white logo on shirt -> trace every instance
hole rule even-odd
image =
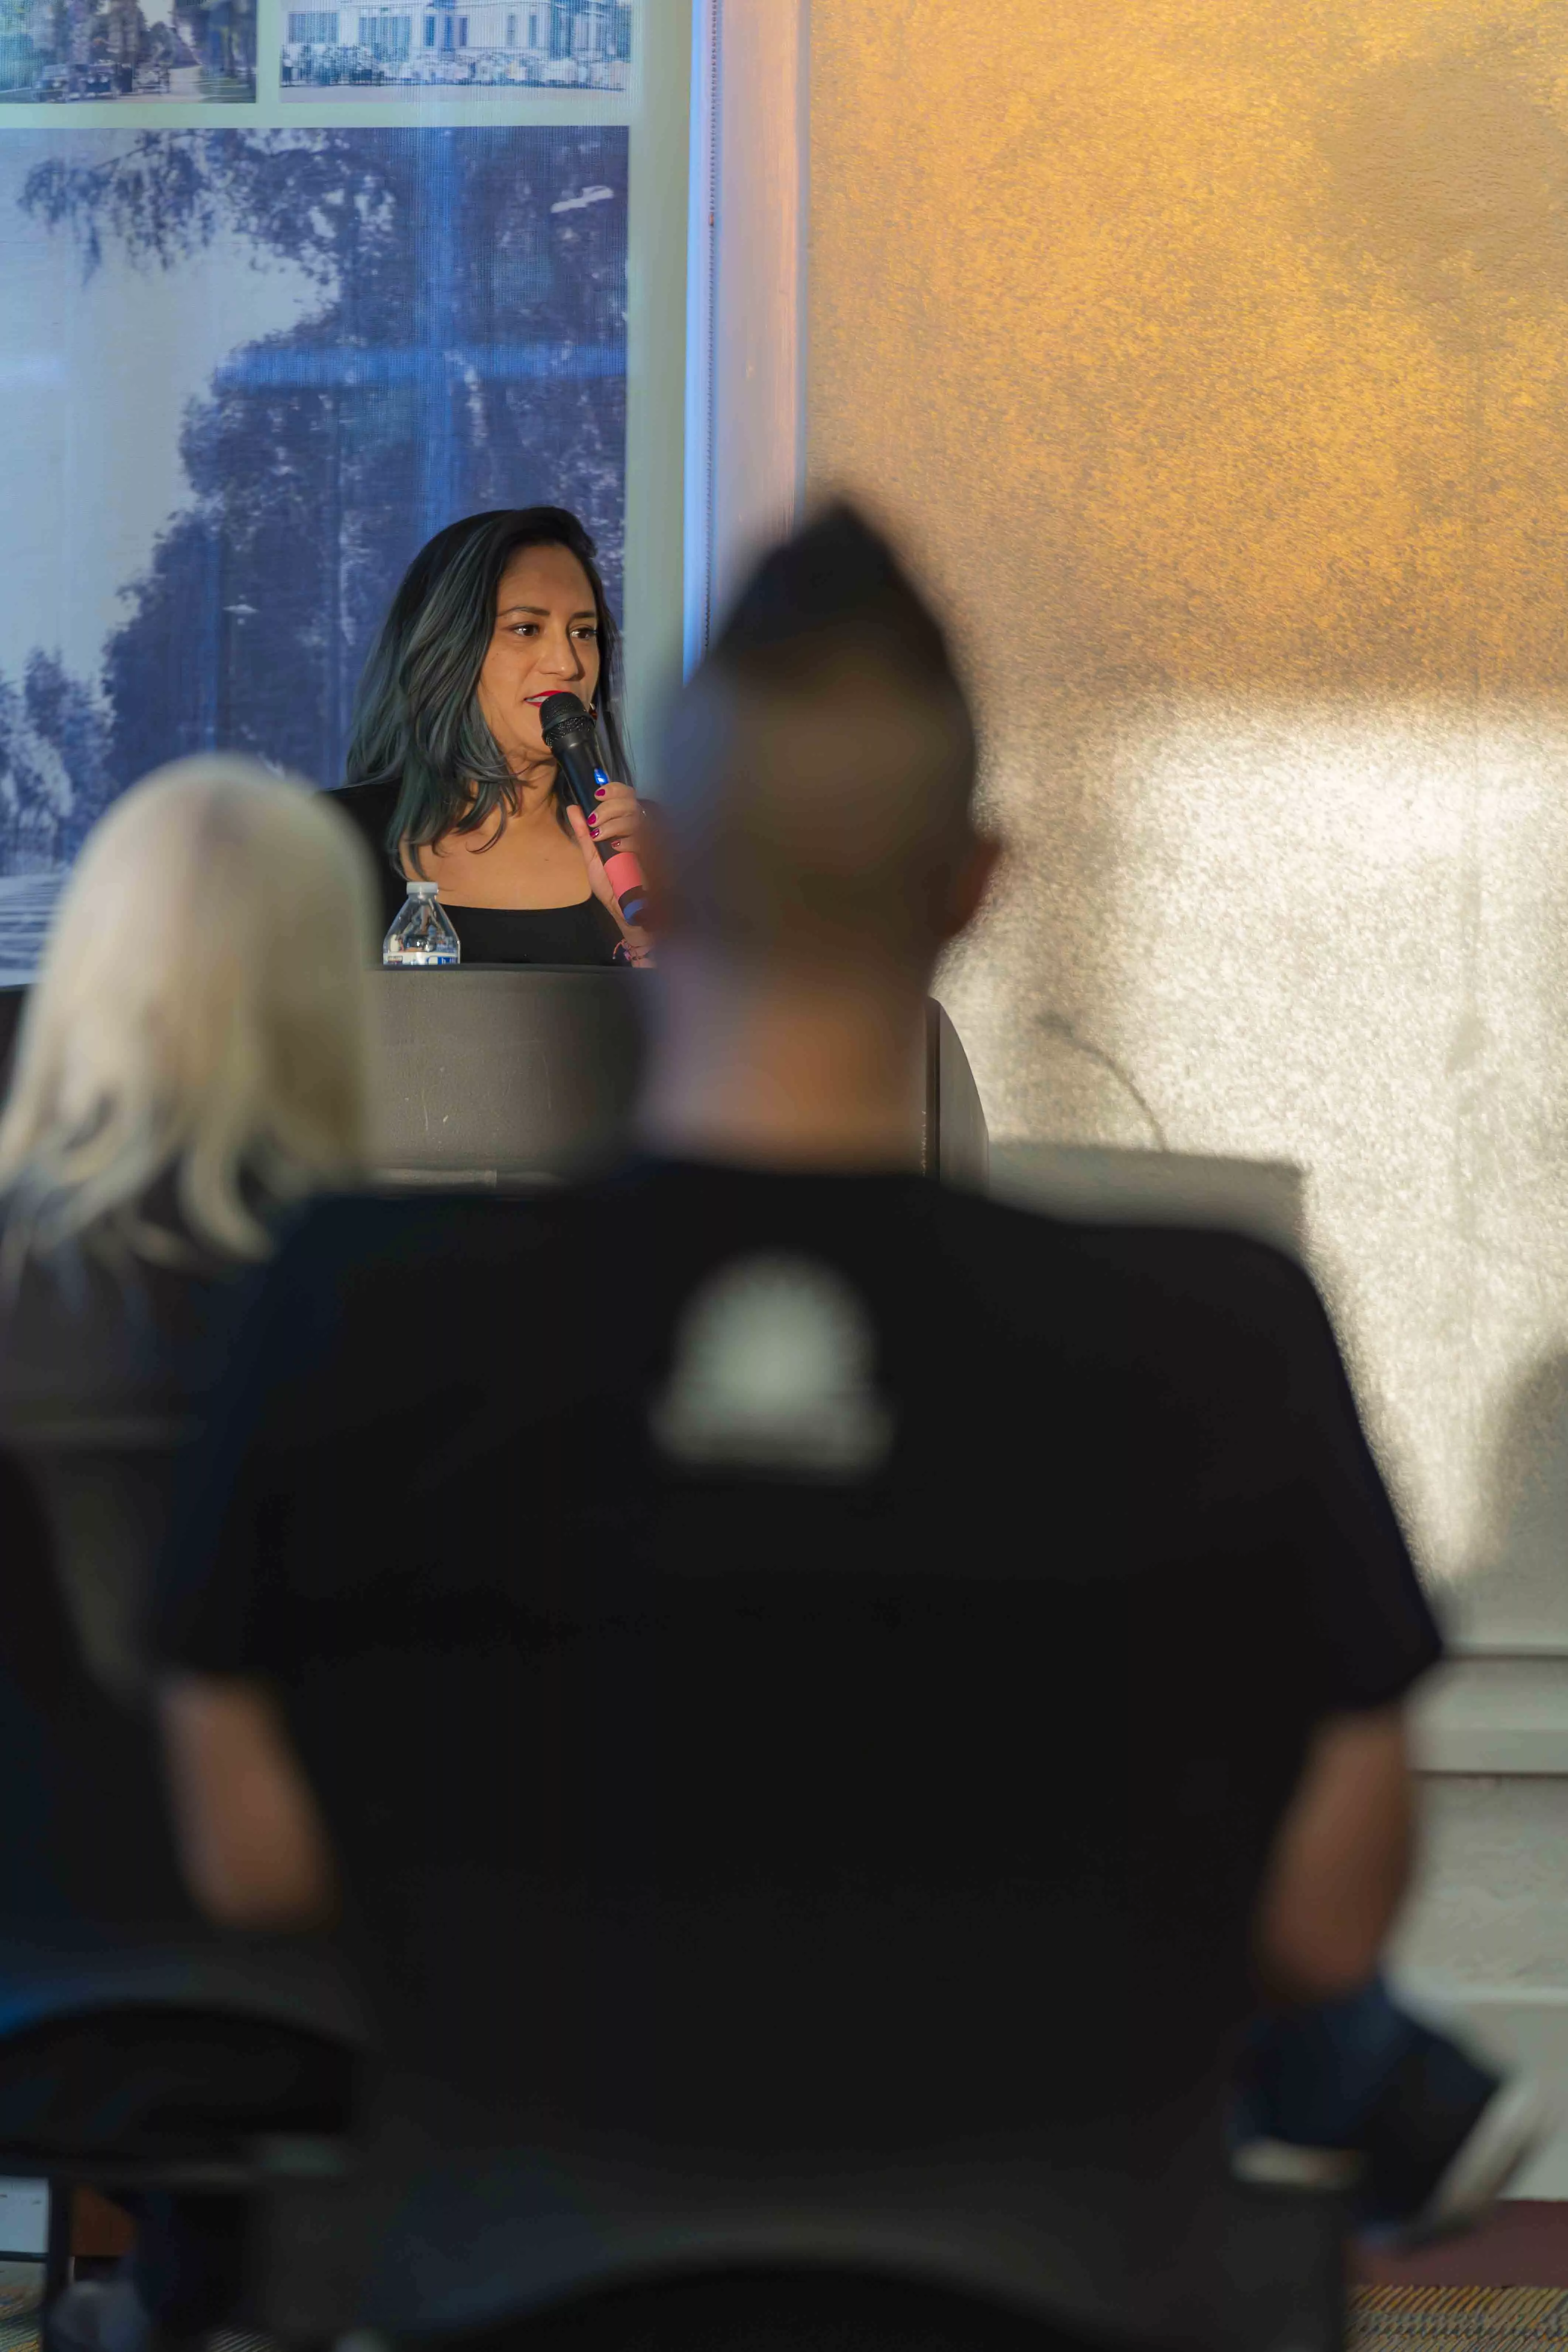
[[[868,1317],[855,1293],[837,1272],[805,1258],[761,1254],[723,1266],[694,1297],[678,1329],[672,1376],[648,1416],[655,1438],[668,1456],[704,1468],[739,1467],[841,1479],[867,1475],[881,1465],[893,1443],[893,1416],[871,1378],[875,1340]]]

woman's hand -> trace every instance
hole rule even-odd
[[[625,921],[603,863],[598,845],[579,806],[573,803],[566,804],[568,820],[584,860],[593,894],[610,910],[621,930],[623,948],[626,960],[638,966],[652,962],[651,943],[647,932]],[[604,822],[598,829],[606,844],[615,840],[626,841],[626,833],[613,834]],[[612,784],[606,788],[606,803],[611,794],[626,793],[636,808],[635,799],[624,786]]]
[[[635,854],[638,834],[643,830],[643,813],[634,793],[623,783],[610,782],[602,788],[592,827],[574,800],[566,801],[566,816],[585,859],[592,888],[605,904],[614,904],[603,869],[598,845],[618,841]]]
[[[593,829],[596,840],[606,842],[618,839],[634,850],[643,824],[643,813],[634,792],[623,783],[612,782],[600,788]]]

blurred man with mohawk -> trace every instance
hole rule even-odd
[[[651,2343],[617,2294],[629,2282],[702,2271],[665,2297],[659,2345],[1127,2343],[1222,2347],[1259,2340],[1231,2235],[1225,2117],[1259,1979],[1296,2000],[1345,1994],[1369,1976],[1403,1887],[1410,1824],[1402,1699],[1439,1648],[1315,1294],[1295,1265],[1240,1238],[1065,1225],[942,1189],[919,1174],[921,1057],[931,969],[979,906],[996,853],[974,828],[973,725],[941,629],[878,533],[837,507],[765,559],[672,716],[651,869],[661,954],[639,1159],[604,1182],[531,1201],[345,1202],[312,1212],[282,1257],[186,1517],[168,1627],[163,1716],[193,1879],[215,1914],[254,1927],[340,1902],[378,1993],[389,2050],[376,2161],[412,2184],[366,2311],[401,2331]],[[409,1332],[439,1330],[434,1361],[410,1363]]]

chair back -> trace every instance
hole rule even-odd
[[[180,1448],[191,1433],[190,1423],[164,1416],[86,1415],[34,1422],[12,1439],[43,1509],[52,1544],[55,1571],[86,1665],[100,1685],[125,1703],[143,1703],[149,1685],[148,1629],[153,1582],[168,1525]]]
[[[1164,2352],[1153,2343],[1090,2330],[1062,2314],[1003,2304],[935,2278],[889,2275],[879,2271],[801,2264],[787,2268],[676,2272],[609,2285],[537,2312],[448,2340],[455,2352]]]

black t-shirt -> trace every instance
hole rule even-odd
[[[520,909],[442,905],[457,933],[466,964],[611,965],[622,942],[619,926],[603,903],[590,892],[582,901],[561,908]],[[407,883],[388,850],[386,837],[396,803],[395,785],[374,783],[341,788],[331,797],[355,825],[371,847],[380,890],[383,929],[389,929],[406,901]]]
[[[1100,2213],[1110,2177],[1159,2181],[1163,2213],[1251,2005],[1247,1931],[1266,1853],[1317,1720],[1396,1699],[1438,1654],[1439,1639],[1362,1433],[1330,1328],[1309,1280],[1282,1256],[1234,1236],[1067,1225],[899,1177],[796,1177],[656,1164],[538,1201],[343,1202],[318,1206],[281,1255],[179,1530],[168,1652],[195,1670],[275,1678],[331,1819],[362,1935],[411,2079],[444,2085],[444,2136],[658,2154],[619,2214],[687,2168],[732,2198],[750,2177],[963,2162],[994,2216],[1008,2165],[1079,2170]]]

